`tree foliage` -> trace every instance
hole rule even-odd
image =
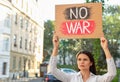
[[[69,61],[70,60],[72,65],[75,64],[76,60],[76,56],[74,55],[76,55],[76,51],[79,49],[81,49],[81,47],[80,40],[72,39],[62,39],[60,42],[60,48],[59,53],[62,57],[63,58],[63,62],[64,66],[66,63],[66,59],[65,61],[66,57],[69,57]]]
[[[51,54],[52,46],[53,48],[52,43],[52,39],[54,27],[54,22],[50,20],[47,20],[44,24],[44,29],[45,27],[44,34],[44,53],[43,51],[44,57],[45,59],[43,60],[48,60]]]
[[[120,38],[120,29],[118,28],[120,28],[119,24],[120,18],[120,6],[106,6],[106,7],[103,17],[103,22],[104,30],[103,28],[106,37],[109,39],[109,46],[111,53],[115,59],[120,57],[118,50],[120,45],[119,46],[120,42],[119,44]]]

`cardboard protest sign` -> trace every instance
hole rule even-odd
[[[56,11],[55,16],[55,30],[57,34],[61,38],[98,38],[102,36],[103,36],[102,27],[102,4],[100,3],[86,3],[82,4],[74,4],[60,5],[56,5],[55,7]]]

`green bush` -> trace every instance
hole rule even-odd
[[[112,82],[118,82],[120,75],[120,69],[118,67],[117,72],[117,74],[115,78],[114,78]]]

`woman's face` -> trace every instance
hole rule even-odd
[[[89,69],[92,64],[92,63],[87,55],[83,54],[79,54],[77,58],[77,64],[79,69],[82,70],[89,70]]]

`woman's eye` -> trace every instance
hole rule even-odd
[[[81,61],[81,59],[78,59],[78,61]]]
[[[85,62],[87,59],[84,59]]]
[[[88,59],[79,59],[81,58],[77,59],[79,61],[88,61]]]

